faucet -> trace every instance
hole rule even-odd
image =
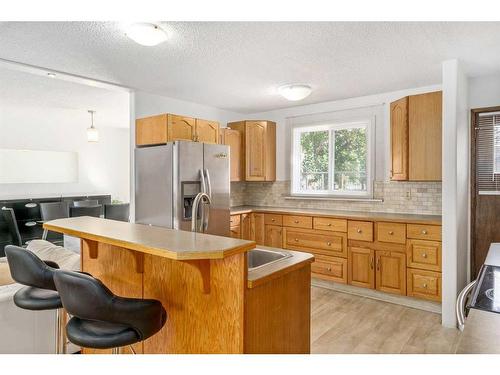
[[[198,232],[197,228],[196,228],[198,212],[198,209],[200,201],[202,201],[202,204],[210,205],[211,201],[210,197],[207,193],[201,192],[196,195],[196,196],[193,202],[192,212],[191,229],[192,232]],[[202,213],[202,217],[201,215],[202,221],[200,227],[201,228],[202,232],[205,225],[204,220],[205,222],[205,208],[203,208]]]

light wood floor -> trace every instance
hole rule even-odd
[[[348,294],[312,286],[311,353],[450,353],[454,353],[457,343],[459,331],[452,328],[445,328],[441,326],[441,316],[437,314],[367,298]]]

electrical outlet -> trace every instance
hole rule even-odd
[[[407,200],[410,200],[411,198],[411,190],[407,190],[405,196]]]

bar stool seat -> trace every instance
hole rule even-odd
[[[151,299],[126,298],[115,295],[99,280],[85,273],[62,270],[57,270],[54,274],[54,281],[62,301],[64,307],[72,316],[66,327],[67,336],[70,341],[82,347],[100,349],[113,349],[113,353],[117,353],[121,347],[138,343],[156,334],[165,325],[167,314],[160,301]]]
[[[37,288],[35,287],[23,287],[15,293],[14,298],[14,302],[18,307],[29,310],[49,310],[62,308],[62,303],[59,294],[55,291]]]

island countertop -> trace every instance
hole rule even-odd
[[[255,247],[256,242],[206,234],[164,228],[105,219],[92,217],[75,217],[48,221],[43,224],[44,229],[51,231],[121,247],[144,253],[176,260],[222,259],[232,255],[245,252]]]

